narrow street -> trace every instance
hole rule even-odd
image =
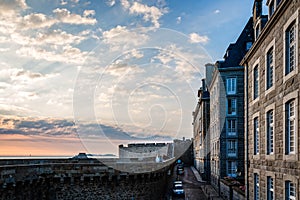
[[[184,167],[184,174],[180,175],[177,176],[176,169],[176,165],[173,170],[172,177],[169,182],[168,184],[168,188],[166,196],[168,200],[206,200],[206,198],[200,186],[201,186],[201,183],[197,182],[197,181],[190,167]],[[181,180],[183,184],[182,184],[186,195],[179,197],[172,195],[172,191],[173,183],[176,180]]]

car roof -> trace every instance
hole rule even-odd
[[[183,187],[182,184],[175,184],[174,188],[175,187]]]

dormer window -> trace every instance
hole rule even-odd
[[[282,0],[277,0],[277,5],[279,5],[281,1]]]
[[[275,6],[274,1],[271,1],[269,5],[269,18],[273,15],[275,10]]]
[[[255,39],[257,40],[260,34],[260,23],[257,23],[257,24],[255,28]]]
[[[252,46],[252,42],[246,42],[246,50],[248,51]]]

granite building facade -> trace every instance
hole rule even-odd
[[[210,181],[210,148],[209,125],[209,93],[206,85],[205,78],[202,81],[202,87],[198,91],[198,102],[195,109],[193,113],[193,136],[194,140],[193,144],[194,154],[194,165],[201,175],[204,180]],[[211,65],[207,65],[207,67],[214,67]]]
[[[299,24],[300,0],[267,0],[268,12],[267,22],[266,17],[262,15],[262,0],[255,0],[253,8],[253,28],[260,27],[255,33],[255,42],[240,64],[245,67],[245,127],[246,165],[247,199],[295,199],[299,200],[300,196],[300,166],[299,153],[300,149],[299,142],[299,86],[300,82],[299,65]]]
[[[224,56],[224,60],[218,61],[211,67],[206,66],[206,90],[203,90],[204,86],[198,95],[200,98],[194,113],[194,133],[195,143],[194,145],[195,153],[199,152],[199,156],[195,160],[195,165],[198,166],[200,172],[204,172],[206,176],[210,176],[210,183],[220,194],[220,180],[227,176],[235,178],[244,183],[244,94],[244,68],[238,64],[242,59],[251,46],[253,41],[253,21],[251,17],[235,43],[229,45]],[[207,89],[209,93],[209,120],[203,120],[203,107],[204,109],[202,96]],[[205,168],[205,163],[201,151],[204,146],[209,146],[209,151],[203,155],[209,155],[210,159],[208,165],[210,169]],[[203,132],[202,127],[207,127],[206,134],[206,143],[202,143]],[[207,124],[202,125],[203,122]]]

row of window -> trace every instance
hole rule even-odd
[[[291,72],[295,71],[297,64],[296,60],[297,42],[297,37],[296,33],[297,29],[297,24],[295,19],[287,28],[285,31],[285,67],[284,72],[285,76],[288,76]],[[266,54],[266,60],[265,58],[266,66],[266,77],[265,75],[266,81],[266,90],[269,90],[274,85],[275,75],[275,52],[274,45],[268,49],[268,50]],[[259,86],[260,82],[259,77],[259,64],[255,64],[253,70],[253,99],[254,99],[258,98],[259,94]]]
[[[295,125],[296,122],[295,117],[296,119],[295,110],[295,99],[291,99],[285,103],[285,117],[284,115],[285,127],[284,131],[285,139],[285,154],[287,155],[291,154],[295,154],[296,144],[296,132]],[[274,153],[274,110],[272,109],[267,111],[265,116],[266,122],[266,135],[265,133],[266,141],[266,151],[267,155],[270,155]],[[260,150],[260,139],[259,120],[258,116],[253,119],[253,125],[254,151],[254,155],[258,155]]]
[[[284,197],[285,200],[295,200],[296,198],[297,191],[295,183],[289,180],[288,179],[285,183],[284,188],[285,188]],[[266,192],[267,200],[271,200],[275,199],[274,186],[274,178],[270,176],[266,176],[267,179],[266,184],[267,182]],[[262,197],[260,197],[260,180],[259,174],[255,173],[254,174],[254,200],[265,199]]]

